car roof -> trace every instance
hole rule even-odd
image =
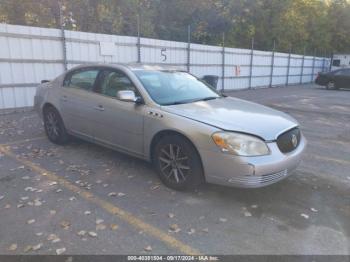
[[[185,71],[179,65],[178,67],[169,65],[155,64],[132,63],[117,63],[113,64],[103,63],[86,63],[88,64],[83,64],[70,69],[72,70],[89,67],[106,67],[117,68],[121,66],[127,68],[132,71],[140,70],[159,71]]]

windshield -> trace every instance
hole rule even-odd
[[[133,71],[142,83],[144,87],[155,102],[161,105],[167,105],[187,103],[203,100],[215,99],[221,97],[218,93],[196,78],[188,73],[176,71],[160,71],[138,70]]]

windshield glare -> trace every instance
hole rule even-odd
[[[214,99],[220,97],[218,93],[202,82],[193,76],[185,72],[173,71],[159,71],[139,70],[135,70],[134,72],[141,82],[149,94],[155,102],[161,105],[168,105],[193,102],[204,99]]]

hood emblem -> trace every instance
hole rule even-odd
[[[295,148],[296,147],[298,143],[298,139],[296,135],[294,134],[292,134],[291,139],[292,144],[294,147]]]

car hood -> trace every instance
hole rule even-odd
[[[161,107],[165,111],[208,124],[227,131],[234,131],[252,134],[260,137],[268,141],[276,139],[279,134],[298,125],[297,121],[290,116],[284,113],[262,105],[231,97],[226,97],[213,100],[196,102],[184,104],[165,106]]]

